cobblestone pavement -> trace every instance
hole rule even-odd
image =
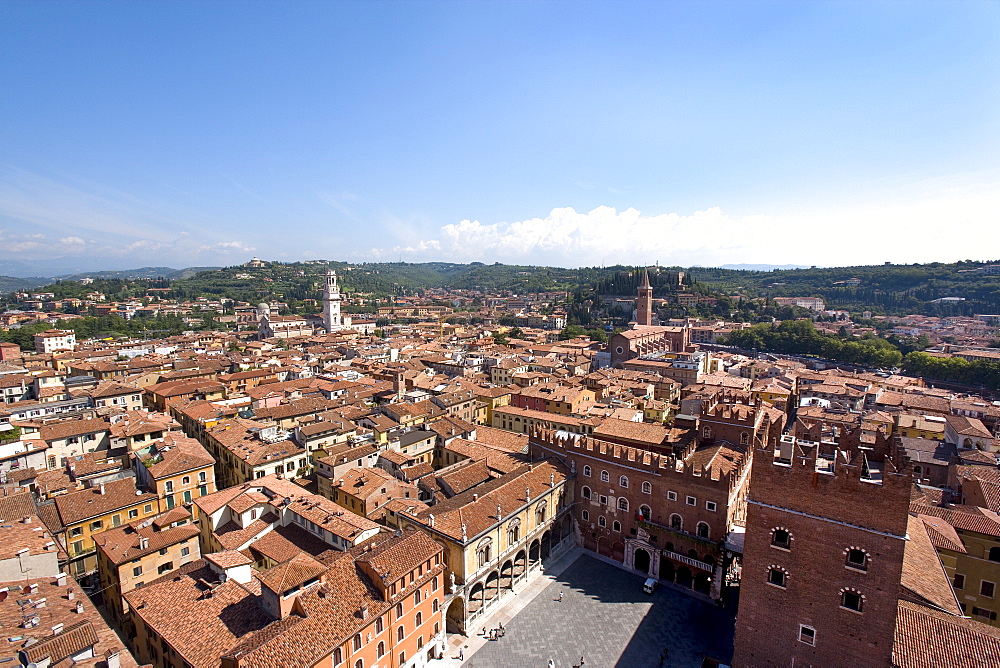
[[[642,591],[643,578],[583,554],[564,571],[508,623],[503,639],[487,642],[473,656],[467,656],[464,666],[471,668],[545,668],[550,658],[557,668],[579,667],[582,656],[587,668],[660,666],[661,651],[669,650],[663,666],[700,667],[705,655],[728,662],[732,657],[734,620],[732,613],[672,588],[661,586],[650,596]]]

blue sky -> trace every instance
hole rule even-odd
[[[1000,4],[993,2],[194,2],[0,2],[0,91],[0,261],[59,259],[115,267],[235,264],[255,255],[268,259],[501,261],[556,265],[779,263],[831,265],[1000,258]]]

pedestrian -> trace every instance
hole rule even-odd
[[[562,602],[564,596],[564,592],[560,592],[558,598],[559,602]]]
[[[486,628],[487,627],[483,627],[481,635],[485,636],[487,635]]]
[[[464,649],[462,648],[460,648],[459,653],[459,658],[460,662],[464,662]]]
[[[582,667],[585,663],[584,658],[585,657],[581,656],[580,663],[579,665]]]
[[[548,661],[548,665],[547,663],[548,668],[554,668],[555,665],[553,660],[550,658]]]

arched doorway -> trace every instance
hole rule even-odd
[[[686,566],[681,566],[677,569],[676,576],[676,583],[684,587],[690,588],[693,581],[693,576],[691,570]]]
[[[539,561],[540,551],[540,544],[537,539],[531,542],[529,553],[529,564],[533,566],[535,564]]]
[[[550,555],[551,551],[551,539],[552,537],[550,532],[546,531],[542,536],[541,545],[541,557],[544,561]]]
[[[651,559],[649,552],[641,547],[634,550],[633,563],[633,568],[638,571],[645,573],[648,573],[650,565]]]
[[[675,568],[674,564],[670,559],[663,555],[661,555],[659,573],[659,579],[674,582],[675,572]]]
[[[561,522],[562,528],[561,535],[563,539],[570,537],[572,534],[572,520],[568,514],[563,517]]]
[[[699,572],[694,581],[694,590],[700,593],[708,595],[711,591],[711,579],[708,573],[703,572]]]
[[[446,628],[449,633],[461,633],[464,631],[465,615],[465,600],[461,597],[455,597],[449,606],[446,615]]]

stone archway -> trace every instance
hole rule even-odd
[[[537,539],[531,542],[529,553],[529,565],[533,566],[539,561],[540,555],[540,543]]]
[[[643,573],[648,573],[650,568],[651,558],[649,552],[643,548],[635,548],[633,556],[633,567],[634,569]]]
[[[673,582],[675,577],[675,567],[673,562],[665,556],[661,555],[659,573],[659,579]]]
[[[482,582],[478,582],[471,590],[468,610],[470,614],[475,614],[484,606],[484,587]]]
[[[494,570],[487,576],[485,587],[485,600],[488,602],[496,598],[499,593],[499,576],[498,572]]]
[[[456,596],[449,605],[446,615],[446,630],[451,633],[463,633],[465,624],[465,601],[461,596]]]
[[[527,556],[525,550],[521,549],[514,558],[513,575],[515,579],[518,579],[525,573]]]
[[[691,588],[693,580],[693,576],[691,570],[686,566],[681,566],[677,569],[676,576],[676,583],[681,586],[688,588]]]
[[[551,550],[551,546],[552,536],[550,532],[546,531],[543,535],[541,541],[541,557],[543,560],[549,557]]]
[[[500,570],[500,584],[501,589],[513,589],[513,561],[507,560],[502,566]]]
[[[697,592],[707,595],[711,594],[711,579],[708,573],[700,572],[695,576],[693,589]]]

